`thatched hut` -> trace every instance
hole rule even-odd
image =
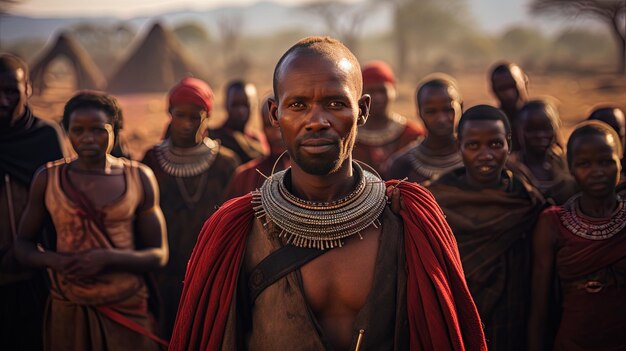
[[[41,93],[46,86],[45,79],[45,75],[50,65],[58,58],[65,58],[71,65],[74,71],[76,86],[77,89],[104,89],[106,86],[106,79],[87,51],[68,33],[61,33],[56,39],[52,45],[31,64],[30,76],[33,86],[35,92]]]
[[[144,39],[129,56],[110,79],[108,90],[114,93],[160,92],[166,92],[181,79],[190,74],[199,73],[172,32],[169,31],[157,22],[151,29]]]

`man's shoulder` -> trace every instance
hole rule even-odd
[[[59,144],[63,142],[64,138],[64,133],[60,125],[56,122],[38,117],[33,116],[33,121],[32,128],[37,130],[42,133],[47,137],[52,139],[59,143]]]
[[[230,199],[220,206],[217,209],[206,221],[201,232],[201,235],[218,236],[227,231],[233,230],[234,228],[243,226],[245,227],[250,226],[254,218],[254,212],[251,193]]]

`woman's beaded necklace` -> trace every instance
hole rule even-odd
[[[253,204],[256,217],[263,221],[265,226],[270,222],[280,228],[279,237],[287,238],[285,243],[300,247],[323,250],[342,246],[344,239],[361,232],[371,225],[378,227],[378,219],[387,204],[384,182],[378,177],[371,173],[362,169],[358,164],[352,163],[358,182],[353,192],[341,199],[332,202],[324,203],[303,200],[290,193],[284,181],[291,175],[289,169],[274,174],[266,180],[259,190],[253,192]]]
[[[429,155],[423,150],[427,147],[423,144],[424,138],[418,141],[419,144],[409,151],[408,155],[413,171],[419,176],[434,182],[440,176],[450,171],[454,170],[463,166],[462,158],[460,152],[456,150],[447,155],[439,155],[435,156]]]
[[[586,239],[593,240],[602,240],[610,238],[623,230],[626,226],[626,209],[625,200],[618,196],[618,204],[617,208],[612,214],[610,219],[595,219],[584,215],[580,210],[580,201],[581,194],[577,194],[568,200],[563,206],[564,211],[560,216],[561,223],[573,234]]]
[[[156,146],[155,153],[158,163],[167,174],[176,177],[194,177],[204,172],[210,168],[214,162],[218,154],[220,146],[218,142],[206,137],[202,142],[195,146],[190,148],[180,148],[172,145],[170,139],[166,139],[160,144]]]

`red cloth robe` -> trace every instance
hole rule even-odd
[[[441,210],[430,193],[424,188],[415,184],[401,183],[399,187],[406,208],[401,211],[404,227],[407,270],[407,292],[409,328],[411,350],[487,350],[479,316],[466,284],[456,242]],[[183,293],[169,350],[217,350],[221,347],[228,315],[236,287],[236,283],[248,233],[250,232],[254,217],[250,194],[227,202],[205,223],[193,252],[188,266]],[[386,186],[397,185],[398,181],[389,181]]]

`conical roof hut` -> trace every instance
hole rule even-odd
[[[180,80],[191,73],[199,73],[193,65],[174,35],[157,22],[144,39],[110,79],[108,90],[114,93],[159,92],[167,91]]]
[[[76,81],[76,89],[104,89],[106,86],[106,79],[89,54],[71,34],[63,32],[59,35],[54,43],[31,65],[30,76],[33,86],[36,92],[41,93],[45,85],[44,76],[49,65],[57,58],[64,57],[70,62],[74,70]]]

